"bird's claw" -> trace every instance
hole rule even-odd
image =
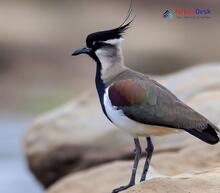
[[[125,190],[131,187],[132,186],[134,185],[131,184],[129,184],[125,186],[122,186],[113,190],[112,193],[117,193]]]

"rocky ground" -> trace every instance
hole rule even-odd
[[[132,151],[133,147],[132,139],[109,123],[101,112],[96,95],[93,91],[90,93],[86,93],[63,107],[53,112],[47,114],[37,119],[27,131],[24,140],[25,152],[28,160],[29,166],[33,173],[44,186],[48,188],[47,193],[67,193],[71,192],[84,193],[90,192],[99,193],[111,192],[112,189],[127,182],[129,177],[131,165],[131,161],[124,161],[132,159],[133,155]],[[160,138],[153,138],[155,148],[155,152],[152,162],[152,167],[149,175],[150,181],[139,184],[126,192],[135,193],[149,192],[156,193],[161,192],[186,193],[220,193],[220,145],[210,146],[198,140],[186,133],[177,133]],[[160,77],[155,77],[156,79],[171,90],[180,98],[192,107],[210,119],[216,125],[220,126],[220,66],[218,64],[195,67],[166,76]]]
[[[188,174],[182,174],[174,176],[159,176],[157,172],[151,170],[149,173],[153,178],[148,180],[147,182],[143,182],[138,184],[134,187],[123,192],[127,193],[168,193],[219,193],[220,189],[219,181],[220,179],[220,168],[213,169],[207,170],[200,172],[196,172]],[[122,185],[127,183],[129,173],[131,165],[127,162],[115,162],[117,163],[108,164],[92,169],[88,171],[79,173],[75,175],[72,175],[64,179],[48,190],[47,193],[70,193],[74,192],[81,193],[89,193],[87,192],[96,193],[110,193],[113,187],[118,187]]]

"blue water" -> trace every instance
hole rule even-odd
[[[24,157],[22,147],[22,139],[25,127],[26,129],[30,123],[31,117],[23,116],[8,116],[10,115],[4,116],[0,115],[0,193],[42,193],[43,191],[42,187],[40,186],[29,171],[26,163]]]

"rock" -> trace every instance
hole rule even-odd
[[[117,132],[111,134],[111,131],[114,130],[114,126],[108,121],[105,118],[100,111],[102,111],[98,107],[98,101],[95,100],[95,94],[86,94],[84,95],[59,110],[55,111],[39,118],[34,122],[30,129],[27,130],[25,137],[25,149],[30,169],[41,183],[46,187],[53,183],[61,177],[71,172],[75,172],[84,169],[103,163],[112,161],[118,159],[129,159],[131,156],[132,142],[129,149],[127,146],[130,140],[128,136],[120,134],[118,137]],[[111,140],[104,136],[108,133],[112,135]]]
[[[178,151],[174,151],[159,153],[153,156],[151,163],[152,168],[148,174],[148,181],[138,185],[124,192],[137,193],[146,192],[158,193],[162,192],[183,193],[187,192],[197,193],[205,191],[207,193],[219,193],[220,187],[219,181],[220,179],[220,144],[213,146],[203,143],[198,140],[191,143],[186,147]],[[114,162],[114,163],[106,165],[74,174],[68,176],[52,186],[46,193],[67,193],[75,191],[81,193],[87,192],[102,193],[109,192],[116,187],[127,183],[129,178],[132,164],[132,162]],[[142,159],[139,167],[137,178],[138,180],[140,177],[140,173],[143,166],[144,159]],[[93,187],[98,187],[93,191]]]
[[[173,151],[162,153],[155,154],[152,159],[151,165],[158,171],[164,175],[174,175],[191,172],[196,171],[201,171],[207,169],[216,167],[220,167],[220,143],[213,146],[202,142],[198,140],[192,140],[187,146],[177,151]]]
[[[220,177],[220,168],[215,169],[189,174],[183,174],[178,176],[170,177],[157,178],[140,184],[124,192],[125,193],[171,193],[169,192],[176,193],[219,193],[220,191],[220,187],[219,183]]]
[[[61,108],[36,119],[27,131],[24,138],[25,153],[31,170],[37,178],[46,188],[62,177],[72,172],[76,172],[85,169],[101,164],[115,160],[128,159],[133,157],[133,143],[130,136],[126,135],[122,131],[117,129],[106,119],[101,111],[98,99],[95,91],[83,95]],[[220,86],[220,66],[216,65],[209,65],[205,66],[195,67],[162,77],[156,77],[156,79],[175,93],[179,97],[191,106],[209,118],[215,123],[220,125]],[[160,138],[154,137],[155,152],[177,152],[198,140],[185,133],[178,133]]]
[[[113,189],[118,187],[122,185],[126,185],[128,183],[132,166],[132,162],[124,161],[118,161],[116,162],[110,163],[108,164],[84,171],[71,175],[68,176],[64,178],[46,191],[46,193],[70,193],[74,192],[81,193],[105,193],[109,192],[110,193]],[[150,168],[149,172],[148,179],[155,177],[161,176],[154,169]],[[140,170],[137,176],[139,179],[140,177]],[[144,166],[143,165],[143,159],[140,165]]]
[[[48,193],[70,193],[74,192],[81,193],[104,193],[111,192],[115,188],[127,184],[128,180],[130,174],[131,162],[117,162],[108,164],[86,171],[70,175],[66,177],[54,185],[45,192]],[[150,170],[149,173],[150,178],[146,181],[141,183],[123,192],[126,193],[170,193],[168,192],[177,193],[219,193],[220,189],[219,181],[220,179],[220,167],[218,168],[212,169],[205,171],[179,175],[175,176],[162,176],[158,174],[155,170]]]

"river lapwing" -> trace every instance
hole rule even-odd
[[[166,88],[148,76],[139,72],[134,71],[125,66],[124,63],[121,44],[123,39],[123,35],[133,20],[127,22],[129,17],[127,17],[123,24],[116,28],[115,29],[93,33],[87,36],[86,43],[86,47],[76,50],[72,55],[86,54],[96,61],[96,76],[95,81],[101,106],[104,113],[109,120],[119,128],[129,133],[134,138],[135,150],[135,157],[130,180],[128,185],[119,187],[111,192],[116,193],[124,190],[134,185],[135,184],[136,172],[139,160],[141,156],[141,147],[138,137],[146,137],[147,142],[146,155],[146,159],[142,174],[140,181],[144,181],[148,170],[154,147],[153,146],[150,136],[159,136],[180,130],[184,130],[189,133],[207,143],[211,144],[215,144],[219,142],[219,138],[217,134],[220,130],[216,126],[203,116],[185,104]]]

